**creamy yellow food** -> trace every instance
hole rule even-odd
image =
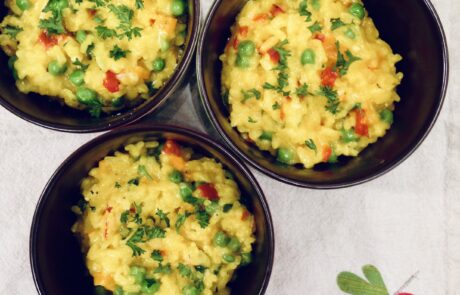
[[[230,109],[230,123],[237,128],[244,138],[276,156],[278,161],[287,164],[301,164],[308,169],[321,162],[335,162],[340,155],[357,156],[359,152],[385,134],[393,122],[394,103],[400,100],[396,90],[404,75],[397,72],[395,65],[402,57],[393,53],[389,45],[379,38],[379,33],[360,0],[249,0],[240,13],[232,30],[232,35],[221,58],[223,65],[222,78],[223,96]]]
[[[101,0],[5,0],[10,12],[0,24],[0,45],[6,54],[10,56],[9,65],[20,91],[26,93],[33,92],[57,98],[72,108],[88,110],[93,116],[99,116],[101,112],[111,112],[148,98],[168,80],[177,66],[185,40],[187,15],[185,0],[119,0],[115,1]]]
[[[140,142],[126,146],[124,152],[116,152],[114,156],[106,156],[89,174],[83,181],[81,187],[84,200],[72,208],[79,217],[72,230],[82,240],[82,249],[86,256],[86,263],[95,285],[110,291],[117,295],[151,294],[166,295],[230,294],[230,290],[226,286],[237,268],[250,262],[252,245],[254,241],[254,219],[245,206],[239,202],[240,194],[237,184],[221,164],[210,158],[204,157],[191,160],[193,151],[169,140],[164,145],[157,142]]]

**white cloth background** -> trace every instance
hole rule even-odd
[[[413,156],[396,169],[372,182],[352,188],[332,191],[317,191],[297,188],[274,181],[265,176],[255,172],[269,202],[275,227],[276,252],[273,272],[267,293],[271,295],[324,294],[342,294],[335,283],[338,272],[349,270],[360,274],[361,265],[372,263],[381,270],[390,292],[395,292],[415,271],[420,272],[406,291],[419,295],[460,294],[460,100],[460,39],[458,33],[460,26],[460,0],[433,0],[442,20],[449,40],[451,60],[450,86],[443,112],[429,137]],[[36,294],[29,265],[29,230],[36,203],[47,181],[57,167],[69,154],[97,134],[82,135],[58,133],[34,126],[12,115],[0,107],[0,227],[0,295]],[[191,103],[197,96],[183,92],[156,120],[182,123],[204,130]],[[211,1],[204,1],[204,11],[208,10]]]

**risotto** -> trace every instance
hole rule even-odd
[[[140,294],[182,294],[186,295],[211,294],[229,294],[230,290],[226,286],[237,267],[250,263],[252,246],[254,240],[254,216],[239,202],[240,194],[237,184],[226,170],[212,158],[196,157],[191,149],[182,147],[170,139],[162,144],[158,142],[140,142],[126,146],[124,152],[116,152],[114,156],[108,156],[99,162],[98,167],[92,169],[81,185],[84,200],[71,209],[80,217],[71,230],[81,239],[87,266],[96,286],[112,291],[115,295]]]
[[[360,0],[267,0],[263,1],[249,0],[240,13],[232,30],[232,35],[221,58],[223,64],[222,79],[222,95],[229,108],[231,125],[237,128],[244,138],[276,156],[278,161],[285,164],[301,164],[308,169],[321,162],[336,162],[339,155],[357,156],[359,152],[385,134],[392,124],[394,103],[400,100],[396,90],[404,75],[397,72],[395,65],[402,57],[393,53],[389,45],[379,38],[379,33]]]
[[[20,91],[26,93],[33,92],[57,98],[72,108],[89,110],[90,114],[97,117],[103,112],[111,112],[148,98],[168,80],[174,71],[181,56],[186,34],[186,2],[182,0],[120,0],[116,2],[105,0],[6,0],[6,5],[11,10],[0,25],[0,45],[9,57],[9,65]]]

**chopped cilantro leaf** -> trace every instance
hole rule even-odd
[[[73,66],[74,64],[78,70],[86,71],[89,66],[84,64],[77,58],[78,59],[76,59],[72,62]]]
[[[326,109],[327,110],[333,114],[335,114],[338,112],[338,108],[340,103],[337,92],[330,87],[328,86],[321,86],[320,95],[321,95],[327,98],[327,102]]]
[[[158,226],[154,226],[150,227],[145,226],[145,232],[147,240],[149,240],[157,238],[164,238],[166,233],[162,228]]]
[[[321,24],[320,26],[319,22],[315,22],[315,23],[307,28],[313,33],[321,31],[322,29]]]
[[[296,95],[300,97],[303,97],[308,95],[308,86],[305,82],[303,85],[299,86],[296,90]]]
[[[305,143],[306,146],[317,153],[317,147],[313,140],[314,139],[309,138],[311,139],[306,140]]]
[[[157,268],[154,269],[154,273],[158,273],[169,274],[171,273],[171,266],[169,262],[168,264],[164,265],[160,264]]]
[[[298,10],[300,15],[302,16],[306,16],[306,22],[310,22],[311,20],[312,13],[308,10],[308,5],[307,0],[304,0],[300,2]]]
[[[272,109],[275,110],[281,109],[281,105],[277,102],[276,102],[272,105]]]
[[[176,221],[175,226],[177,232],[179,231],[181,226],[185,223],[186,219],[192,214],[186,211],[184,214],[182,214],[178,215],[178,217]]]
[[[346,25],[340,18],[334,18],[332,19],[331,20],[331,30],[333,31],[337,29]]]
[[[141,9],[144,8],[144,4],[143,0],[135,0],[135,5],[137,9]]]
[[[158,209],[157,209],[156,215],[160,218],[160,220],[164,222],[169,229],[170,225],[170,220],[167,215],[170,213],[164,213],[162,210]]]
[[[152,255],[151,253],[151,258],[156,261],[161,262],[163,261],[163,257],[160,250],[153,250]]]
[[[347,58],[341,53],[340,48],[340,44],[337,40],[336,44],[337,52],[337,57],[336,68],[341,77],[347,74],[348,70],[352,63],[356,61],[361,60],[361,58],[354,56],[348,49],[345,53],[347,57]]]
[[[191,268],[184,265],[185,264],[180,263],[177,268],[178,268],[180,275],[185,278],[189,278],[192,274]]]
[[[258,100],[260,99],[261,95],[261,93],[257,90],[253,88],[254,89],[246,90],[248,91],[241,90],[242,93],[244,98],[240,101],[243,103],[244,103],[248,100],[254,97]]]
[[[126,55],[131,51],[129,50],[125,50],[121,49],[118,45],[115,45],[111,51],[109,52],[109,56],[115,60],[126,57]]]
[[[99,37],[103,39],[111,38],[117,35],[116,31],[112,29],[110,29],[104,26],[103,26],[100,25],[96,27],[96,30]]]
[[[248,117],[248,122],[251,123],[256,123],[258,122],[251,117]]]
[[[211,216],[204,210],[198,210],[199,211],[195,212],[196,214],[196,218],[201,228],[205,228],[209,225],[209,221]]]

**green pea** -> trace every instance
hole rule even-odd
[[[230,263],[234,262],[235,261],[235,257],[233,255],[229,254],[224,254],[222,257],[225,262]]]
[[[350,7],[348,11],[349,11],[349,13],[356,17],[360,19],[363,19],[365,15],[365,10],[363,5],[359,3],[353,3]]]
[[[124,295],[124,293],[123,289],[119,286],[118,285],[113,293],[113,295]]]
[[[76,34],[76,38],[77,42],[81,43],[80,44],[84,42],[86,38],[87,35],[85,31],[81,30],[78,30]]]
[[[160,282],[154,279],[145,279],[141,284],[141,290],[142,294],[146,295],[149,294],[153,294],[157,292],[160,288]]]
[[[241,245],[238,239],[234,237],[232,237],[229,242],[227,246],[231,251],[236,252],[240,249]]]
[[[176,170],[173,170],[169,175],[169,180],[175,183],[180,183],[181,181],[182,183],[183,177],[180,171]]]
[[[345,32],[344,34],[346,34],[344,35],[350,39],[354,40],[356,38],[356,34],[354,32],[351,28],[348,28]]]
[[[241,265],[247,265],[252,262],[252,257],[251,253],[242,253],[241,256]]]
[[[88,105],[94,105],[97,100],[97,97],[96,92],[88,88],[84,87],[81,87],[77,89],[76,96],[78,101],[83,104]]]
[[[238,46],[238,55],[250,57],[254,55],[255,51],[255,43],[249,40],[245,40],[245,41],[240,42]]]
[[[53,75],[56,76],[64,74],[67,69],[67,64],[59,64],[58,61],[54,60],[48,64],[48,72]]]
[[[385,109],[380,112],[380,116],[381,120],[389,124],[390,126],[394,121],[394,116],[392,111],[388,109]]]
[[[211,202],[210,204],[205,207],[205,211],[209,214],[211,215],[215,213],[219,208],[219,204],[216,202]]]
[[[259,137],[260,140],[264,140],[271,141],[272,139],[273,133],[271,133],[273,132],[263,131],[261,135]]]
[[[163,38],[161,38],[160,41],[159,46],[161,51],[163,52],[167,51],[170,47],[170,43],[167,39]]]
[[[94,290],[94,294],[97,295],[109,295],[109,293],[104,287],[100,286],[96,286]]]
[[[29,0],[16,0],[16,4],[18,7],[19,8],[23,11],[24,11],[30,8],[30,4]]]
[[[182,0],[173,0],[171,6],[171,11],[174,16],[179,16],[183,14],[184,14],[185,10],[185,2]]]
[[[179,186],[180,194],[183,199],[186,199],[192,196],[193,191],[191,185],[183,182],[179,184]]]
[[[316,57],[315,52],[311,49],[307,49],[305,50],[304,50],[301,56],[301,64],[304,65],[309,64],[313,64],[315,63]]]
[[[146,269],[142,267],[134,266],[133,265],[130,269],[130,275],[134,278],[136,283],[139,284],[141,284],[144,280],[146,272]]]
[[[224,232],[220,231],[219,232],[218,231],[214,237],[214,244],[220,247],[225,247],[229,242],[229,238]]]
[[[196,287],[192,285],[187,285],[189,286],[185,286],[182,291],[182,295],[199,295],[200,292],[199,291]]]
[[[292,149],[286,148],[279,148],[277,154],[277,160],[282,163],[287,164],[292,164],[293,162],[294,156],[294,152]]]
[[[13,76],[15,80],[18,80],[18,76],[17,71],[15,68],[15,63],[17,60],[18,59],[17,56],[11,56],[8,60],[8,66],[9,68],[12,72]]]
[[[341,132],[341,141],[345,143],[355,142],[359,140],[359,138],[356,134],[353,129],[349,129],[349,130],[342,129]]]
[[[236,60],[236,66],[242,68],[246,68],[250,67],[250,61],[249,57],[238,54]]]
[[[165,67],[165,60],[162,58],[156,58],[153,62],[152,67],[154,72],[161,72]]]
[[[73,84],[77,86],[81,86],[84,82],[84,78],[85,74],[82,70],[76,70],[70,74],[69,79]]]

